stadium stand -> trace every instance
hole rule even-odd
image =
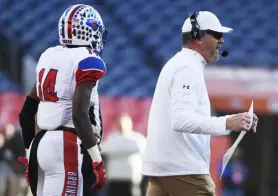
[[[278,37],[275,18],[278,2],[272,0],[252,2],[248,0],[243,2],[239,0],[231,1],[224,3],[219,0],[203,0],[196,2],[191,0],[187,1],[176,1],[174,4],[169,0],[162,1],[156,0],[151,3],[145,0],[140,1],[132,0],[124,2],[113,0],[93,1],[85,0],[81,2],[94,5],[100,12],[107,27],[109,32],[107,44],[104,54],[108,69],[108,77],[105,78],[100,86],[100,93],[109,96],[121,96],[126,95],[140,97],[147,97],[152,95],[158,71],[171,55],[172,55],[181,48],[181,39],[180,30],[183,22],[189,12],[200,10],[209,10],[214,12],[221,20],[223,24],[233,27],[234,31],[225,41],[224,48],[229,50],[229,57],[222,59],[217,63],[232,66],[248,66],[273,67],[277,65],[278,61],[277,57],[278,47],[276,41]],[[68,1],[62,0],[37,1],[31,0],[18,2],[14,0],[8,1],[2,0],[0,8],[0,23],[9,34],[20,38],[22,45],[26,48],[25,52],[31,54],[35,59],[39,58],[40,53],[50,46],[58,44],[57,27],[57,21],[64,8],[76,2],[72,0]],[[121,86],[121,88],[115,88],[115,84]]]

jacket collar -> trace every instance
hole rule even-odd
[[[194,56],[199,59],[203,66],[204,67],[207,63],[203,56],[201,54],[194,50],[188,48],[184,48],[183,46],[182,51],[183,52],[191,52],[193,55]]]

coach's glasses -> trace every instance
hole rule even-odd
[[[223,37],[223,33],[218,32],[210,30],[206,30],[205,33],[206,34],[210,35],[216,39],[219,40]]]

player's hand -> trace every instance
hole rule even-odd
[[[21,157],[17,157],[19,158],[17,159],[20,163],[25,165],[25,178],[26,182],[28,185],[29,186],[30,186],[29,175],[29,168],[28,159],[24,157],[20,156]]]
[[[251,129],[255,134],[256,132],[257,124],[259,119],[258,118],[256,114],[254,112],[253,115],[253,120],[252,124]]]
[[[252,126],[250,125],[251,121],[251,119],[250,115],[246,112],[247,113],[241,113],[233,115],[233,116],[226,119],[226,129],[233,131],[238,131],[236,132],[243,131],[248,131],[250,130]]]
[[[94,162],[92,163],[95,175],[96,175],[96,183],[91,187],[93,188],[97,191],[98,191],[105,185],[106,181],[106,175],[104,165],[103,159],[100,163]]]

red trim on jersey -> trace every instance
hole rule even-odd
[[[71,132],[63,131],[64,154],[64,161],[65,177],[64,186],[62,194],[62,196],[70,195],[75,196],[79,195],[78,194],[78,182],[79,178],[78,173],[78,151],[77,136]]]
[[[87,49],[89,53],[90,54],[94,54],[98,55],[98,53],[90,48],[87,48]]]
[[[90,55],[91,54],[93,53],[91,48],[87,48],[87,49]]]
[[[105,75],[105,72],[99,70],[95,70],[83,71],[82,70],[78,68],[76,72],[76,86],[77,86],[82,83],[88,81],[92,82],[96,82],[102,77]]]
[[[72,21],[73,17],[76,12],[82,5],[80,5],[75,8],[74,9],[71,13],[68,19],[68,39],[72,39]]]

